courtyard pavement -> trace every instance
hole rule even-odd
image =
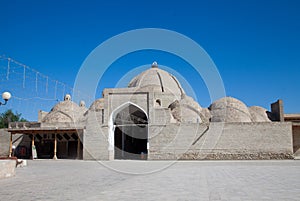
[[[37,160],[33,161],[28,161],[28,167],[17,168],[15,177],[0,180],[0,200],[104,200],[211,200],[234,201],[281,200],[286,201],[295,200],[300,201],[300,160],[270,161],[154,161],[108,161],[104,162],[72,160]]]

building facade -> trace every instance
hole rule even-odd
[[[185,159],[189,160],[212,159],[285,159],[294,157],[293,138],[293,128],[291,122],[285,122],[283,118],[283,108],[281,100],[271,105],[271,112],[259,106],[247,107],[243,102],[231,97],[225,97],[215,101],[207,108],[203,108],[195,101],[185,93],[178,80],[171,74],[159,68],[155,61],[150,68],[132,79],[126,88],[104,89],[102,98],[98,99],[87,109],[82,101],[79,105],[71,101],[70,95],[66,95],[65,100],[55,105],[49,113],[39,111],[39,122],[11,123],[7,131],[12,135],[11,142],[14,135],[23,134],[24,147],[30,151],[35,147],[39,158],[76,158],[90,160],[137,159],[148,160],[164,160]],[[10,145],[10,154],[12,150]]]

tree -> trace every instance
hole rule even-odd
[[[21,113],[16,112],[15,114],[11,109],[9,109],[3,113],[0,114],[0,128],[8,128],[8,124],[11,122],[26,122],[27,120],[21,117]]]

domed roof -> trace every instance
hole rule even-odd
[[[198,103],[191,98],[192,97],[184,96],[185,97],[179,100],[180,101],[177,100],[170,104],[169,107],[171,110],[172,117],[178,122],[189,123],[198,123],[207,122],[205,115],[207,115],[202,112],[205,112]]]
[[[87,109],[84,105],[80,106],[73,102],[71,99],[70,95],[67,94],[65,97],[64,101],[60,102],[54,106],[51,110],[42,120],[42,122],[48,123],[65,122],[75,122],[82,118],[83,114],[87,111]]]
[[[211,111],[211,116],[212,114],[211,121],[214,122],[251,122],[251,116],[246,105],[244,103],[237,99],[230,97],[225,97],[216,101],[209,106],[209,110]]]
[[[167,72],[161,69],[159,69],[156,62],[154,62],[151,68],[143,72],[137,76],[132,79],[129,84],[128,87],[137,87],[143,89],[154,90],[152,91],[168,92],[177,95],[183,95],[184,91],[179,82],[174,76]]]
[[[104,98],[100,98],[96,100],[95,100],[90,107],[89,110],[94,111],[98,111],[102,109],[104,109]]]
[[[257,106],[251,106],[253,107],[249,107],[249,111],[253,122],[269,122],[271,121],[268,116],[268,112],[265,108]]]

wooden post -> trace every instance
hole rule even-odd
[[[32,134],[32,147],[35,146],[34,141],[34,136]]]
[[[33,134],[32,136],[32,143],[31,141],[32,145],[32,150],[31,148],[32,152],[32,158],[33,160],[37,158],[37,153],[34,140],[35,138]]]
[[[12,134],[10,134],[10,139],[9,152],[9,157],[12,157]]]
[[[53,159],[56,160],[57,158],[57,138],[55,133],[54,144],[54,155]]]

